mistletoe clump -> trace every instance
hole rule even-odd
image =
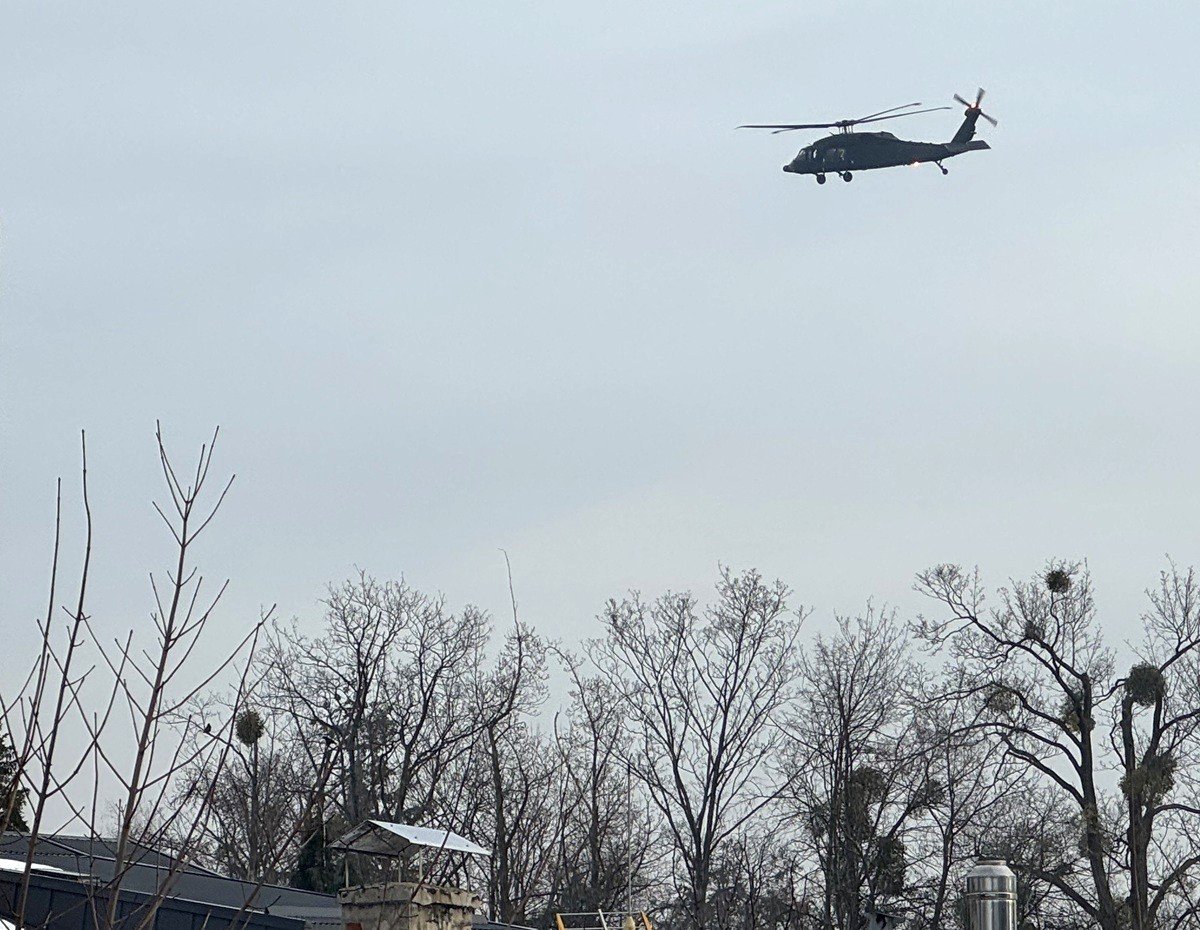
[[[1007,715],[1011,713],[1016,709],[1018,702],[1016,694],[1011,688],[1001,685],[996,685],[990,689],[985,699],[984,704],[987,709],[995,713]]]
[[[1150,663],[1141,663],[1133,667],[1125,683],[1125,690],[1128,697],[1133,703],[1143,706],[1152,706],[1164,695],[1166,685],[1164,676],[1158,667]]]
[[[264,725],[262,717],[255,710],[246,710],[238,716],[235,730],[237,738],[243,745],[250,746],[257,742],[262,736],[264,732]]]
[[[1060,713],[1060,718],[1065,728],[1076,735],[1082,731],[1082,723],[1085,722],[1090,730],[1094,722],[1090,715],[1082,718],[1082,699],[1078,694],[1073,693],[1064,695]]]
[[[906,868],[906,847],[901,839],[890,836],[883,836],[876,839],[874,846],[874,867],[876,875],[876,889],[883,894],[892,895],[901,893],[904,889]]]
[[[915,793],[911,806],[914,811],[929,810],[939,806],[944,802],[946,795],[945,786],[939,781],[935,779],[927,779]]]
[[[869,766],[863,766],[854,770],[851,775],[851,798],[856,797],[866,803],[874,803],[883,799],[887,789],[887,781],[884,775],[879,769]]]
[[[822,802],[813,805],[808,814],[808,827],[814,839],[821,839],[827,834],[830,826],[830,809],[827,803]]]
[[[1105,829],[1098,810],[1095,806],[1089,804],[1084,807],[1080,817],[1077,850],[1082,857],[1086,858],[1089,853],[1088,838],[1093,834],[1098,837],[1101,848],[1106,855],[1112,852],[1112,840]]]
[[[1072,581],[1070,573],[1063,569],[1059,568],[1048,570],[1044,577],[1044,581],[1047,588],[1052,594],[1062,594],[1067,592],[1071,585]]]
[[[1144,762],[1122,778],[1120,784],[1122,792],[1128,796],[1140,796],[1147,803],[1156,803],[1164,798],[1174,787],[1174,776],[1177,766],[1175,758],[1166,752],[1148,756]]]

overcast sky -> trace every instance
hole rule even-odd
[[[1109,625],[1128,633],[1165,556],[1200,562],[1196,411],[1200,217],[1195,51],[1200,13],[1193,4],[598,3],[9,3],[0,12],[0,385],[3,403],[0,626],[22,648],[43,609],[56,475],[67,481],[68,548],[77,549],[78,430],[88,429],[96,530],[94,615],[113,630],[141,621],[151,605],[145,572],[163,565],[166,541],[149,503],[161,494],[152,437],[156,417],[184,459],[220,424],[217,464],[239,479],[200,556],[208,575],[233,579],[219,628],[233,634],[265,603],[314,625],[324,584],[360,567],[505,613],[504,547],[511,555],[522,612],[545,631],[571,639],[590,634],[603,601],[630,588],[710,590],[719,561],[785,579],[820,616],[858,609],[870,598],[914,611],[913,573],[939,560],[979,564],[992,581],[1034,570],[1049,556],[1089,558]],[[1000,126],[981,130],[994,149],[933,166],[866,173],[822,186],[779,170],[813,136],[736,132],[738,123],[838,119],[918,100],[937,106],[980,85]],[[948,140],[962,119],[957,110],[892,123],[901,137]]]

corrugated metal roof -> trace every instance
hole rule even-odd
[[[260,910],[276,907],[313,908],[338,912],[339,906],[335,896],[282,886],[262,884],[230,878],[189,863],[181,866],[170,856],[142,847],[137,851],[122,880],[121,889],[155,895],[165,882],[169,882],[169,898],[239,909],[245,907]],[[42,836],[36,841],[34,862],[92,878],[101,884],[113,881],[115,844],[101,838]],[[29,840],[27,835],[7,833],[0,837],[0,857],[19,860],[23,866]]]
[[[24,859],[16,859],[0,857],[0,871],[20,873],[24,873],[26,863]],[[55,866],[33,861],[30,866],[31,871],[44,872],[63,875],[74,874]]]
[[[240,919],[252,930],[277,930],[286,923],[267,923],[280,918],[303,921],[305,930],[334,930],[343,926],[337,896],[280,886],[264,885],[233,879],[194,865],[187,865],[174,878],[169,896],[179,907],[216,906],[237,911],[247,905],[250,911]],[[115,845],[106,839],[68,836],[41,836],[35,847],[34,862],[92,877],[101,883],[112,879]],[[142,847],[137,852],[137,861],[125,876],[122,888],[133,893],[153,894],[169,872],[174,861],[170,856]],[[487,851],[465,839],[443,831],[387,823],[418,839],[437,840],[424,846],[486,855]],[[7,833],[0,836],[0,857],[18,861],[22,870],[29,839],[27,835]],[[528,930],[524,928],[494,922],[481,915],[475,915],[475,930]],[[38,881],[75,880],[73,875],[41,872]],[[463,849],[442,844],[447,837],[452,837],[468,848]],[[394,830],[384,829],[383,834],[402,839]],[[213,930],[215,923],[205,929]]]
[[[118,921],[121,926],[138,926],[146,921],[152,930],[308,930],[301,919],[268,914],[262,911],[187,900],[173,896],[160,900],[154,895],[123,888],[118,905]],[[60,930],[97,930],[102,922],[97,915],[105,912],[110,889],[89,883],[85,878],[40,871],[28,875],[29,887],[25,926],[48,926]],[[0,872],[0,917],[12,922],[23,879],[20,874]]]

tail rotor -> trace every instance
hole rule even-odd
[[[985,93],[984,88],[979,88],[974,103],[968,101],[958,94],[953,95],[954,100],[965,107],[967,116],[974,115],[978,117],[982,117],[994,127],[998,126],[998,121],[988,114],[983,112],[981,108],[981,103]]]

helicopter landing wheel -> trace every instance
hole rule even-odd
[[[948,174],[948,169],[938,162],[938,166],[944,176]]]
[[[822,184],[822,185],[826,183],[826,178],[824,174],[818,174],[815,176],[818,184]]]
[[[851,172],[848,171],[840,173],[842,178],[844,182],[849,182],[852,180],[852,176]]]

